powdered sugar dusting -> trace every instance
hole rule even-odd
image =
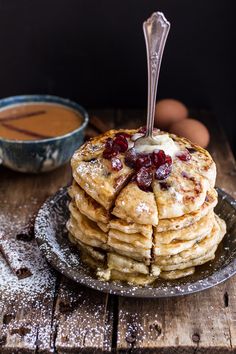
[[[20,251],[31,271],[32,275],[26,278],[20,280],[13,274],[3,258],[0,255],[0,291],[1,295],[0,302],[0,307],[3,311],[6,324],[3,329],[3,334],[7,334],[7,341],[6,345],[22,342],[22,346],[33,349],[37,347],[37,340],[40,340],[40,348],[48,348],[51,334],[51,322],[50,313],[52,310],[55,286],[55,277],[54,272],[49,269],[45,260],[43,259],[34,240],[32,243],[27,243],[27,247],[23,244],[19,246]]]
[[[143,202],[140,202],[137,206],[136,210],[138,214],[139,213],[140,214],[144,212],[149,213],[150,211],[150,210],[147,204]]]

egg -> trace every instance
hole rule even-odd
[[[173,99],[164,99],[157,102],[156,106],[155,115],[155,125],[159,128],[164,129],[162,130],[167,130],[172,123],[178,122],[188,117],[188,110],[186,106],[184,104],[177,100]]]
[[[195,119],[190,118],[177,122],[173,123],[169,128],[170,133],[174,133],[174,134],[185,137],[191,141],[192,142],[197,144],[204,148],[208,145],[210,139],[210,135],[208,130],[206,126],[202,123]]]

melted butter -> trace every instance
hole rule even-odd
[[[162,150],[166,153],[164,154],[171,156],[173,159],[175,155],[179,150],[179,149],[177,145],[173,140],[168,134],[160,134],[153,137],[156,141],[156,144],[150,145],[139,145],[136,147],[135,148],[138,153],[150,153],[154,151],[155,150]]]

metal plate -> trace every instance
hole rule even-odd
[[[177,280],[166,281],[158,279],[152,286],[140,287],[112,281],[108,282],[104,282],[95,278],[89,268],[81,262],[79,252],[70,242],[67,237],[67,231],[65,225],[69,217],[68,206],[69,199],[66,188],[63,188],[45,202],[39,211],[35,224],[35,233],[36,239],[43,254],[51,265],[65,276],[79,283],[103,292],[124,296],[150,298],[166,297],[177,296],[197,292],[214,286],[224,281],[236,273],[236,201],[222,190],[217,189],[219,196],[219,201],[215,210],[217,214],[225,220],[227,225],[227,233],[218,248],[215,259],[205,265],[197,267],[196,271],[193,275]]]

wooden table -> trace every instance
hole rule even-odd
[[[122,353],[203,353],[222,353],[236,352],[236,292],[235,277],[222,284],[204,292],[182,297],[151,300],[117,297],[93,291],[68,280],[50,268],[41,257],[34,240],[15,240],[16,235],[22,235],[21,231],[45,199],[60,187],[69,183],[71,179],[70,166],[66,165],[53,172],[36,176],[16,173],[4,168],[0,168],[0,235],[2,242],[11,247],[19,247],[31,254],[27,265],[33,274],[31,277],[19,280],[9,268],[1,255],[0,264],[0,353],[52,353],[109,352],[113,350]],[[225,136],[212,117],[209,126],[212,136],[210,150],[217,164],[218,170],[217,185],[236,197],[236,172],[235,161]],[[134,127],[144,122],[144,112],[138,111],[104,110],[96,113],[106,121],[105,127]],[[17,256],[19,264],[27,263],[24,252]]]

